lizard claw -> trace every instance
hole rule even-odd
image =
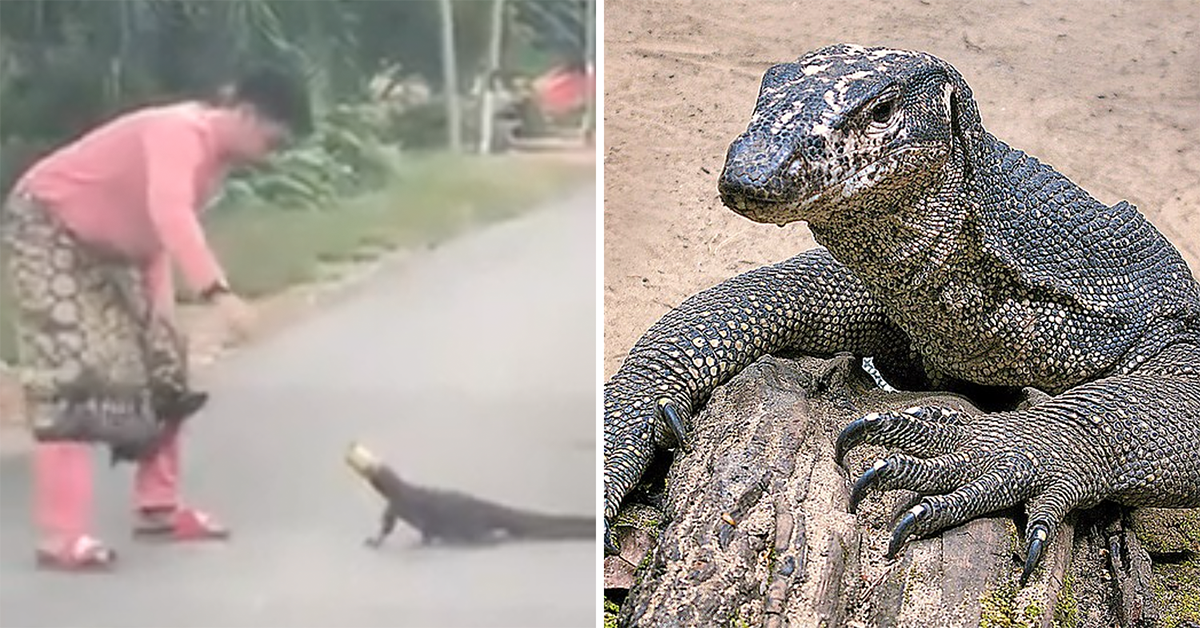
[[[686,427],[677,407],[673,401],[664,399],[659,401],[659,408],[661,416],[671,430],[679,446],[686,452],[691,452],[691,447],[687,439]]]
[[[870,413],[848,424],[837,437],[835,445],[835,462],[845,470],[845,456],[852,449],[862,444],[879,445],[923,458],[928,458],[951,453],[969,438],[964,426],[969,420],[966,415],[956,410],[927,406],[918,406],[899,412]]]
[[[904,514],[899,523],[894,530],[890,540],[886,555],[889,560],[895,558],[899,551],[911,535],[919,517],[925,514],[928,509],[924,504],[918,504]]]
[[[872,425],[880,421],[880,414],[872,412],[852,422],[844,428],[837,438],[835,445],[835,460],[838,466],[845,468],[844,458],[847,452],[863,442]]]
[[[886,460],[880,459],[862,475],[854,485],[850,498],[848,511],[852,514],[856,513],[857,508],[861,501],[869,490],[876,485],[881,478],[880,473],[889,466]]]
[[[1050,529],[1046,524],[1039,522],[1029,524],[1026,534],[1027,540],[1027,554],[1020,580],[1020,586],[1025,586],[1042,556],[1045,545],[1050,535]]]
[[[604,550],[606,556],[611,555],[619,555],[620,551],[612,537],[611,530],[606,522],[603,536]]]

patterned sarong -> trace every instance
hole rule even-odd
[[[78,240],[33,198],[14,193],[0,211],[0,241],[4,245],[3,258],[15,303],[19,359],[23,370],[27,413],[34,438],[40,441],[78,441],[109,444],[119,458],[142,458],[151,454],[164,427],[162,411],[187,391],[188,376],[185,341],[166,318],[154,312],[142,267],[98,251]]]

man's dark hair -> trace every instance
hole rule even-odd
[[[305,80],[297,73],[289,72],[273,67],[261,67],[249,71],[242,75],[233,86],[233,100],[252,105],[267,117],[286,125],[297,137],[309,134],[313,128],[313,116],[311,103]]]

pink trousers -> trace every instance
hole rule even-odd
[[[163,255],[153,265],[116,264],[111,255],[99,254],[59,223],[45,204],[27,195],[17,194],[3,204],[6,275],[13,277],[14,299],[20,304],[17,324],[22,343],[21,362],[33,371],[49,374],[48,382],[26,392],[30,403],[46,403],[63,391],[53,389],[73,382],[57,381],[66,372],[88,373],[101,385],[96,402],[134,386],[156,386],[179,392],[187,389],[187,343],[171,321],[175,296],[169,259]],[[89,533],[93,492],[93,445],[81,442],[44,442],[34,445],[34,520],[44,542]],[[169,434],[157,456],[138,465],[135,480],[135,505],[140,508],[176,506],[179,469],[179,434]],[[111,365],[128,364],[138,354],[145,367],[144,378],[129,368]],[[70,432],[73,426],[57,425],[58,430]],[[64,421],[63,414],[50,421]]]
[[[34,497],[34,516],[39,535],[43,542],[53,543],[72,539],[91,532],[93,497],[93,464],[94,446],[86,443],[68,442],[45,442],[35,444],[33,455]],[[154,457],[138,463],[134,481],[134,508],[139,509],[179,506],[180,434],[176,429],[166,437],[161,448]]]

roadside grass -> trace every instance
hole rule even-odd
[[[594,177],[594,165],[561,160],[514,157],[459,156],[441,153],[418,154],[404,153],[392,181],[383,188],[351,198],[339,206],[320,210],[290,209],[265,205],[216,209],[206,219],[209,241],[225,266],[232,282],[246,297],[261,298],[294,285],[318,281],[330,266],[369,260],[391,249],[420,246],[444,240],[472,228],[519,215],[558,193]],[[16,359],[10,294],[0,279],[0,359],[10,363]]]
[[[211,242],[239,290],[252,297],[264,296],[289,286],[317,280],[325,266],[369,260],[385,250],[435,243],[474,227],[517,215],[565,188],[593,176],[594,168],[546,160],[494,157],[467,157],[432,154],[407,157],[394,181],[380,190],[347,200],[340,208],[323,211],[284,211],[277,208],[241,208],[212,216],[208,230]]]

